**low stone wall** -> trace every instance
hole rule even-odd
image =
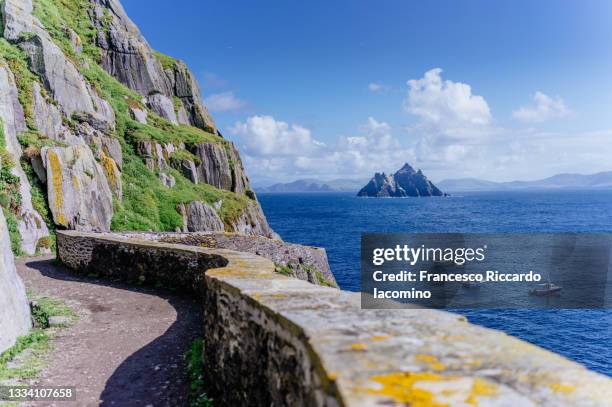
[[[280,240],[257,236],[250,236],[233,233],[207,232],[181,233],[138,232],[125,232],[117,235],[132,238],[137,238],[169,243],[203,247],[225,249],[251,253],[264,257],[272,261],[277,265],[287,266],[283,270],[290,276],[304,280],[317,285],[325,285],[333,287],[338,287],[335,278],[329,267],[326,251],[320,248],[289,243]]]
[[[146,241],[141,239],[76,232],[58,232],[58,255],[64,263],[77,270],[131,280],[143,274],[145,283],[156,281],[157,272],[164,281],[172,276],[188,288],[198,286],[205,313],[203,332],[205,343],[205,361],[211,394],[218,406],[347,406],[404,405],[423,406],[462,405],[498,406],[607,406],[612,398],[612,380],[559,356],[496,331],[472,325],[459,315],[427,309],[397,310],[360,310],[360,295],[312,284],[275,273],[272,261],[249,253]],[[131,254],[135,260],[122,264],[128,258],[112,254],[113,250]],[[106,253],[108,258],[102,261],[95,253]]]

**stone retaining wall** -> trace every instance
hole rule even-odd
[[[154,232],[122,232],[119,236],[157,241],[165,243],[170,243],[204,247],[225,249],[256,254],[272,261],[277,265],[288,266],[284,270],[294,277],[308,281],[313,284],[337,287],[335,278],[329,267],[326,251],[321,248],[289,243],[280,240],[257,236],[252,236],[223,232],[170,233]]]
[[[559,356],[496,331],[472,325],[459,315],[433,310],[360,310],[360,295],[312,284],[275,273],[272,261],[249,253],[170,244],[110,235],[75,232],[58,232],[58,255],[65,264],[77,270],[123,279],[150,282],[173,280],[182,281],[181,286],[199,289],[205,313],[203,332],[205,343],[205,362],[210,392],[217,406],[366,406],[387,405],[440,406],[444,405],[517,406],[607,406],[612,398],[612,380]],[[96,253],[106,253],[104,260]]]

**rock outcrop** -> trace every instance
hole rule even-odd
[[[183,213],[184,219],[185,231],[192,232],[221,231],[224,231],[224,224],[222,220],[218,215],[214,208],[203,202],[198,201],[194,201],[185,206],[181,204],[183,208],[179,208],[179,212]]]
[[[27,333],[30,327],[30,311],[25,289],[24,285],[16,271],[12,252],[7,224],[2,210],[0,208],[0,354],[15,343],[16,338]]]
[[[252,235],[277,236],[269,227],[255,196],[252,192],[236,147],[221,136],[202,101],[198,83],[185,64],[153,50],[127,15],[118,0],[93,0],[89,2],[38,2],[34,9],[32,0],[7,0],[0,3],[4,38],[0,47],[0,117],[6,141],[11,173],[11,195],[4,194],[0,203],[13,214],[21,235],[21,251],[31,255],[52,244],[47,226],[54,223],[57,228],[87,231],[108,231],[113,223],[118,228],[173,229],[205,231],[237,230]],[[183,203],[184,226],[176,214],[164,212],[168,201]],[[227,203],[227,208],[205,205],[212,199]],[[189,183],[213,186],[190,188]]]
[[[407,162],[402,168],[393,174],[387,175],[384,173],[376,173],[369,183],[358,192],[357,196],[364,197],[418,197],[441,196],[445,195],[432,183],[427,178],[420,169],[416,172]]]
[[[245,174],[239,154],[234,144],[230,142],[226,144],[204,142],[195,146],[193,152],[200,162],[197,166],[197,175],[200,182],[209,184],[221,189],[229,190],[238,193],[243,193],[248,189],[249,181]]]
[[[114,125],[115,119],[113,110],[108,103],[100,97],[96,93],[58,46],[54,42],[37,18],[32,15],[33,8],[31,0],[5,0],[3,8],[4,36],[7,40],[17,42],[28,58],[31,71],[40,76],[45,87],[53,96],[64,113],[69,116],[75,113],[82,113],[103,124],[105,128],[111,129]]]
[[[113,212],[113,201],[111,191],[102,167],[95,159],[90,149],[85,146],[73,146],[69,147],[44,147],[41,153],[44,166],[46,171],[48,199],[55,223],[59,226],[64,228],[85,231],[109,231]]]
[[[22,150],[16,135],[26,129],[25,120],[22,106],[20,105],[13,75],[7,67],[0,66],[0,124],[7,150],[13,166],[10,172],[19,179],[19,192],[21,199],[19,210],[18,226],[22,242],[22,250],[27,254],[32,255],[36,253],[39,240],[49,236],[49,231],[42,217],[34,208],[32,204],[31,185],[21,165],[20,161]]]
[[[254,201],[248,203],[247,207],[238,218],[232,222],[231,231],[244,234],[264,236],[273,239],[280,239],[280,236],[271,229],[260,206]]]
[[[155,112],[174,123],[188,124],[204,129],[216,131],[214,121],[203,104],[198,84],[185,64],[153,51],[136,26],[127,15],[118,0],[94,0],[94,23],[98,30],[97,42],[102,51],[102,65],[105,70],[131,89],[148,98],[148,102]],[[178,99],[180,105],[175,112],[173,104],[174,97]]]

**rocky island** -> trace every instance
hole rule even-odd
[[[444,196],[446,195],[429,180],[420,169],[416,171],[410,164],[405,163],[403,167],[393,174],[376,173],[372,179],[358,192],[357,196],[362,197],[417,197]]]

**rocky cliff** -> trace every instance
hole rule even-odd
[[[358,196],[363,197],[414,197],[441,196],[445,194],[431,182],[427,178],[420,169],[416,171],[406,162],[403,167],[393,174],[387,175],[384,173],[376,173],[369,183],[358,192]]]
[[[131,230],[165,231],[186,230],[198,231],[223,230],[276,238],[268,225],[255,195],[251,189],[236,146],[221,136],[203,102],[198,83],[184,63],[153,50],[127,15],[118,0],[5,0],[1,3],[2,35],[0,43],[0,154],[3,159],[0,180],[0,203],[7,215],[14,252],[30,254],[50,250],[56,228],[88,231]]]
[[[2,210],[0,210],[0,354],[5,350],[13,345],[17,337],[27,333],[30,326],[30,311],[26,295],[24,286],[16,272],[13,256],[10,243],[8,227]]]

